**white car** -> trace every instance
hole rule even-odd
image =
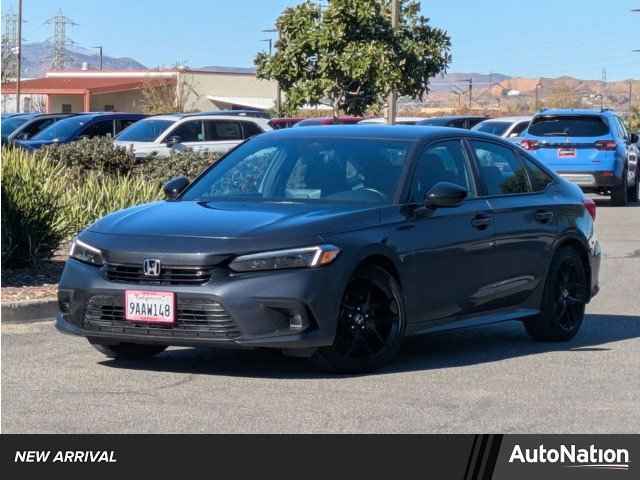
[[[528,127],[532,118],[531,116],[515,116],[513,117],[502,117],[489,119],[479,123],[472,128],[472,130],[492,134],[510,140],[520,137],[522,134]]]
[[[395,123],[401,125],[414,125],[418,122],[425,119],[425,117],[396,117]],[[360,124],[366,124],[370,125],[377,124],[386,124],[386,118],[367,118],[357,123]]]
[[[172,151],[191,150],[197,152],[206,152],[225,153],[246,139],[264,132],[272,130],[267,119],[244,116],[197,113],[192,114],[181,114],[159,115],[146,118],[133,124],[121,132],[114,140],[114,144],[131,150],[137,158],[145,157],[152,154],[162,157],[168,157]]]

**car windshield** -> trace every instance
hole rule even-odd
[[[206,202],[215,200],[242,199],[261,201],[312,201],[388,204],[392,202],[407,161],[407,154],[411,144],[404,141],[342,138],[283,138],[273,139],[268,137],[255,139],[237,148],[196,181],[182,196],[182,200]]]
[[[541,116],[534,119],[528,131],[529,134],[535,136],[555,136],[578,137],[599,137],[609,134],[609,128],[600,116]]]
[[[505,134],[509,127],[510,127],[511,123],[507,122],[490,121],[486,121],[478,124],[472,128],[472,130],[492,134],[497,136],[501,136]]]
[[[31,140],[68,140],[75,136],[83,127],[89,123],[92,117],[80,115],[63,119],[57,122],[35,135]]]
[[[116,140],[123,141],[148,142],[153,142],[165,131],[172,125],[175,123],[175,120],[157,119],[150,118],[142,120],[135,123],[123,130],[116,138]]]
[[[9,135],[26,122],[31,118],[27,116],[17,116],[15,117],[10,117],[2,120],[1,125],[2,135],[7,136]]]

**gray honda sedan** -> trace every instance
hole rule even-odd
[[[586,305],[597,291],[601,251],[594,231],[595,205],[575,186],[557,176],[518,147],[491,135],[449,128],[389,126],[331,126],[275,131],[248,140],[201,174],[192,184],[184,176],[169,181],[164,188],[168,199],[112,213],[81,232],[75,240],[59,286],[58,330],[84,337],[101,352],[113,358],[145,358],[158,354],[169,346],[262,347],[277,349],[298,357],[310,357],[333,370],[343,372],[371,371],[391,361],[407,336],[513,320],[522,321],[534,340],[565,341],[576,335],[582,323]]]

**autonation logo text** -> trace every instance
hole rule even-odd
[[[629,470],[630,466],[629,451],[626,449],[601,449],[592,444],[587,448],[579,448],[574,445],[561,445],[557,448],[547,448],[542,444],[536,448],[527,448],[523,449],[519,444],[515,444],[509,459],[509,463],[536,464],[540,463],[559,464],[572,468],[589,468],[598,469]]]

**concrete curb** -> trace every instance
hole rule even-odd
[[[56,299],[43,299],[39,300],[33,300],[9,303],[3,303],[1,306],[1,315],[3,323],[22,323],[40,321],[51,319],[56,316],[58,309],[58,304]]]

